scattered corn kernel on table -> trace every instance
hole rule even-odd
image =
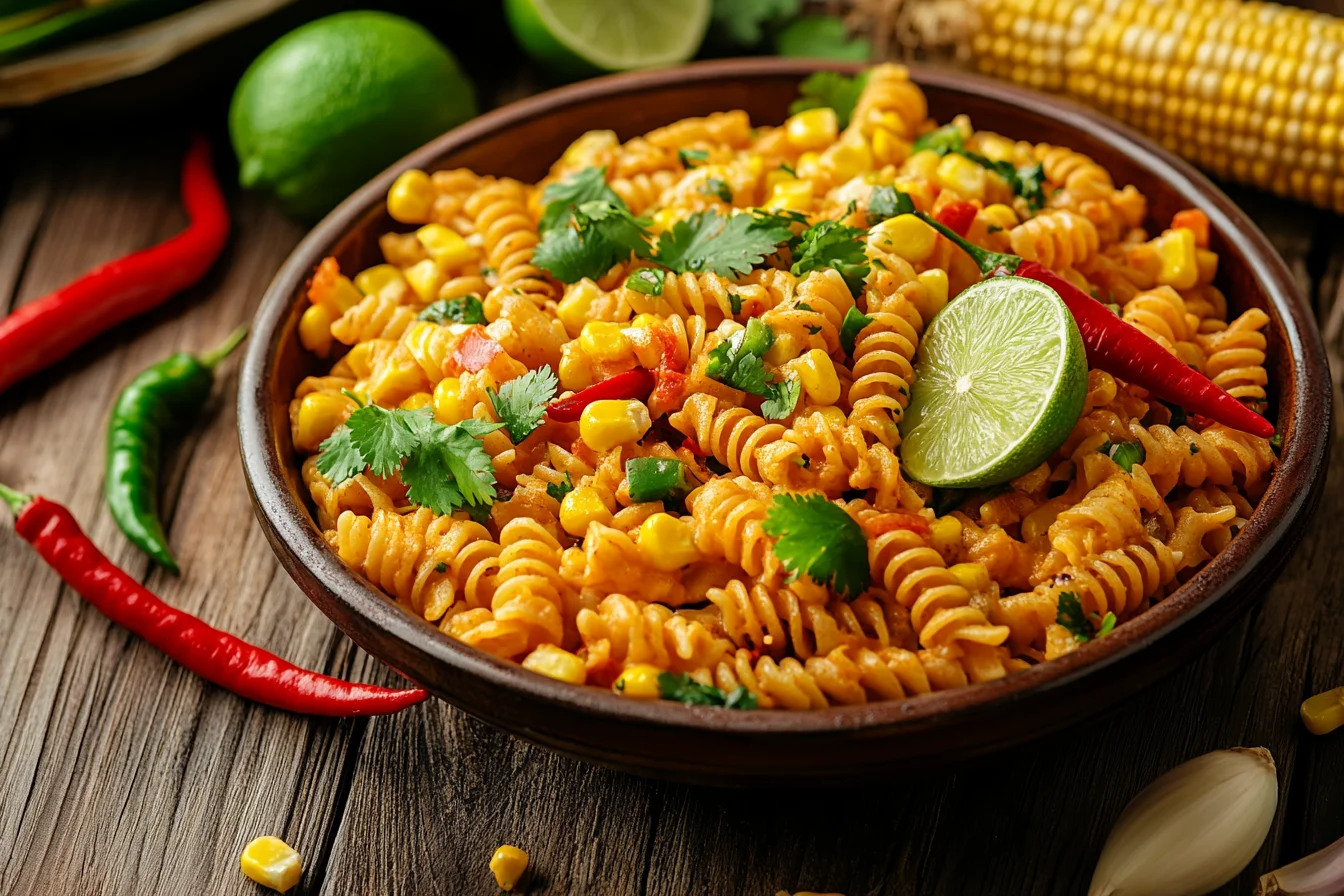
[[[1221,893],[1250,893],[1256,876],[1344,835],[1344,731],[1317,739],[1298,721],[1298,703],[1309,694],[1344,683],[1344,617],[1332,600],[1344,578],[1344,447],[1336,441],[1328,487],[1314,527],[1276,588],[1202,658],[1102,719],[1023,750],[949,773],[892,776],[859,792],[769,793],[725,792],[647,781],[578,764],[514,740],[434,700],[392,717],[336,721],[295,716],[252,705],[199,680],[83,603],[4,525],[0,542],[0,891],[7,894],[257,894],[239,871],[239,852],[255,836],[279,835],[304,855],[303,894],[496,894],[487,862],[501,842],[527,849],[536,873],[525,891],[540,894],[763,894],[804,889],[857,894],[1051,894],[1083,892],[1106,834],[1124,804],[1157,774],[1199,753],[1232,745],[1267,746],[1278,762],[1281,797],[1273,831],[1252,866]],[[171,602],[311,669],[390,685],[396,677],[352,646],[289,581],[254,522],[239,464],[234,413],[235,363],[225,366],[215,400],[170,463],[164,509],[184,573],[179,579],[152,568],[118,533],[101,501],[103,427],[114,394],[137,372],[173,351],[211,346],[250,317],[271,275],[302,232],[258,199],[230,190],[237,234],[213,275],[159,312],[116,329],[61,367],[0,396],[0,480],[68,502],[107,553]],[[0,314],[29,301],[98,263],[167,237],[184,223],[176,192],[180,133],[137,133],[100,141],[97,154],[40,127],[0,145]],[[1234,194],[1270,234],[1318,310],[1336,363],[1344,314],[1344,230],[1335,216],[1242,190]]]

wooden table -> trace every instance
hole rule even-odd
[[[648,781],[579,764],[510,738],[438,702],[372,721],[313,720],[250,705],[188,674],[81,602],[3,525],[0,544],[0,892],[18,894],[257,894],[237,868],[242,845],[262,833],[282,836],[305,856],[304,894],[498,894],[486,864],[496,845],[512,842],[532,853],[535,894],[770,895],[781,889],[831,890],[849,894],[1082,894],[1105,836],[1124,803],[1158,773],[1207,750],[1237,745],[1269,746],[1278,762],[1282,797],[1269,841],[1248,870],[1222,893],[1249,893],[1257,875],[1344,835],[1344,732],[1318,738],[1306,733],[1296,715],[1301,698],[1344,682],[1344,619],[1338,600],[1344,572],[1344,449],[1336,442],[1328,488],[1310,535],[1276,588],[1205,656],[1102,719],[1036,745],[951,774],[894,774],[857,792],[725,792]],[[234,418],[235,364],[226,366],[213,403],[170,462],[164,496],[171,537],[186,571],[180,580],[162,573],[126,544],[101,504],[103,426],[112,397],[137,371],[175,350],[208,348],[251,315],[266,284],[301,232],[255,197],[232,195],[237,230],[225,260],[207,282],[148,318],[120,327],[56,370],[0,396],[0,481],[67,501],[108,554],[173,603],[309,668],[388,684],[395,677],[358,650],[309,603],[281,570],[253,518],[240,468]],[[52,289],[93,265],[164,238],[184,224],[176,193],[181,134],[138,131],[89,141],[37,128],[23,131],[0,173],[0,313]],[[1242,190],[1236,194],[1274,239],[1337,338],[1344,304],[1333,301],[1344,260],[1339,218]]]

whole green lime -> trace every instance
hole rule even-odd
[[[273,43],[247,68],[233,95],[229,116],[231,140],[239,161],[241,185],[271,193],[286,213],[302,221],[316,220],[362,184],[414,148],[476,115],[473,88],[448,50],[420,25],[401,17],[376,11],[353,11],[332,15],[303,25]]]

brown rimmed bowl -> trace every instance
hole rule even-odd
[[[611,76],[556,90],[493,111],[429,143],[374,179],[327,216],[292,253],[271,284],[258,312],[239,388],[239,425],[244,467],[259,519],[281,562],[310,599],[360,646],[462,710],[523,738],[584,760],[637,773],[729,786],[868,780],[886,768],[942,764],[1025,742],[1113,705],[1194,655],[1262,595],[1287,561],[1320,497],[1331,418],[1330,386],[1320,335],[1283,262],[1248,217],[1194,168],[1117,123],[1071,103],[969,75],[916,68],[913,72],[939,122],[967,112],[976,126],[1023,139],[1061,144],[1084,152],[1148,195],[1152,220],[1165,222],[1179,209],[1196,206],[1208,212],[1220,261],[1219,281],[1236,312],[1255,305],[1268,312],[1270,390],[1283,445],[1281,467],[1250,522],[1228,548],[1167,600],[1071,655],[991,683],[903,701],[804,712],[764,711],[738,712],[625,699],[599,688],[564,685],[460,644],[395,604],[342,564],[313,521],[290,440],[287,407],[298,381],[322,367],[300,347],[296,332],[307,280],[322,257],[334,254],[345,271],[380,262],[376,237],[389,230],[409,230],[388,218],[383,203],[392,180],[404,169],[466,168],[535,182],[573,139],[589,129],[614,129],[623,140],[683,117],[741,108],[757,123],[780,123],[801,79],[821,66],[853,72],[857,67],[784,59],[746,59]]]

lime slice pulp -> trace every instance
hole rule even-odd
[[[1081,413],[1087,390],[1086,353],[1076,324],[1060,297],[1044,283],[1017,277],[994,277],[967,288],[929,323],[919,347],[911,400],[902,424],[902,458],[907,474],[925,485],[958,488],[979,487],[1005,482],[1038,466],[1065,441]]]
[[[699,49],[709,22],[712,0],[506,0],[505,9],[516,37],[531,56],[562,74],[581,75],[597,70],[613,71],[672,65],[687,61]]]

